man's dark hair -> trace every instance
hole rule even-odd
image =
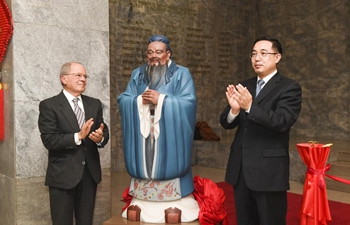
[[[282,46],[280,42],[275,38],[268,36],[262,36],[258,38],[254,41],[253,47],[257,42],[265,40],[271,42],[272,44],[272,48],[274,48],[279,53],[282,55],[283,53]]]

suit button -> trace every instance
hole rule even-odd
[[[87,163],[84,161],[82,161],[82,165],[85,165]]]
[[[249,129],[245,128],[244,127],[244,131],[247,131]]]

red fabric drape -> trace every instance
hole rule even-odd
[[[122,198],[124,199],[120,200],[126,203],[126,205],[122,208],[122,212],[129,207],[129,206],[131,202],[133,197],[129,194],[129,187],[127,187],[124,191],[122,195]]]
[[[300,155],[303,161],[308,168],[306,175],[303,192],[303,199],[301,208],[299,216],[300,216],[300,225],[327,225],[331,220],[331,218],[326,190],[326,185],[324,177],[325,172],[326,172],[330,169],[330,165],[324,166],[327,160],[330,152],[330,145],[319,144],[313,143],[298,143],[297,146]]]
[[[198,218],[201,225],[213,225],[221,222],[222,225],[228,225],[228,221],[225,206],[225,195],[223,190],[217,186],[218,185],[211,180],[206,178],[200,178],[198,175],[194,177],[194,189],[193,195],[199,204],[200,210]]]

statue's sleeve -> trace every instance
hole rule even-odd
[[[140,128],[139,120],[137,104],[137,98],[139,94],[140,90],[138,90],[138,79],[137,77],[138,71],[133,71],[131,78],[129,82],[125,91],[118,98],[119,109],[121,117],[121,124],[122,130],[125,165],[128,172],[132,177],[140,178],[144,178],[145,176],[142,164],[142,145],[143,141],[140,134]]]
[[[156,179],[165,180],[181,177],[190,172],[191,165],[192,149],[194,131],[196,115],[196,105],[197,107],[194,81],[188,69],[184,67],[180,67],[176,74],[172,78],[172,85],[168,86],[173,89],[167,93],[162,106],[162,115],[159,122],[160,126],[160,133],[157,141],[159,149],[157,157],[157,164]]]

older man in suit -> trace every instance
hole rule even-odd
[[[266,36],[256,39],[250,55],[252,66],[257,76],[249,79],[237,85],[228,85],[226,95],[229,104],[220,115],[220,122],[223,128],[228,129],[238,128],[231,146],[229,159],[226,174],[226,181],[233,185],[238,225],[286,225],[287,195],[286,191],[290,188],[289,183],[289,133],[292,126],[298,119],[301,108],[301,86],[295,81],[281,75],[277,70],[277,66],[282,56],[282,48],[279,40]]]
[[[63,91],[56,96],[42,101],[39,106],[40,113],[38,122],[42,141],[44,145],[49,151],[48,158],[48,164],[46,176],[45,185],[49,186],[51,217],[54,225],[73,225],[73,215],[75,215],[75,225],[87,225],[92,224],[94,207],[97,185],[101,180],[101,170],[100,159],[98,149],[104,147],[107,143],[109,139],[109,133],[108,128],[104,122],[102,111],[102,103],[97,99],[82,95],[85,90],[87,82],[86,70],[82,64],[77,62],[70,62],[63,65],[60,72],[60,79],[63,86]]]

